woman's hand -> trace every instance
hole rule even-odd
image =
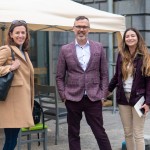
[[[13,71],[19,68],[20,64],[20,61],[18,59],[14,59],[16,60],[12,61],[12,64],[10,68],[10,71]]]
[[[144,108],[145,112],[144,115],[146,115],[149,111],[150,110],[149,105],[145,104],[140,108]]]

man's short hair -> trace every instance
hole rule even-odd
[[[89,20],[87,17],[83,16],[79,16],[75,18],[75,21],[82,20],[86,19],[86,20],[90,21]]]

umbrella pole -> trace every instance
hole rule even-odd
[[[4,45],[4,32],[6,28],[4,24],[3,27],[2,25],[0,29],[2,30],[2,45]]]

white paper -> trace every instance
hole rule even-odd
[[[134,106],[135,109],[139,116],[140,118],[143,114],[140,109],[141,109],[141,107],[143,104],[145,100],[144,96],[142,96],[139,100]]]

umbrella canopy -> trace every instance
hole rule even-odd
[[[91,32],[114,32],[119,31],[121,32],[125,30],[125,17],[123,16],[101,11],[97,9],[87,6],[78,3],[70,0],[22,0],[24,1],[16,0],[3,0],[0,4],[0,27],[4,27],[8,28],[9,24],[14,20],[24,20],[29,24],[29,28],[32,30],[49,31],[67,31],[72,30],[73,23],[75,18],[78,16],[83,15],[88,17],[90,21],[91,27]]]

